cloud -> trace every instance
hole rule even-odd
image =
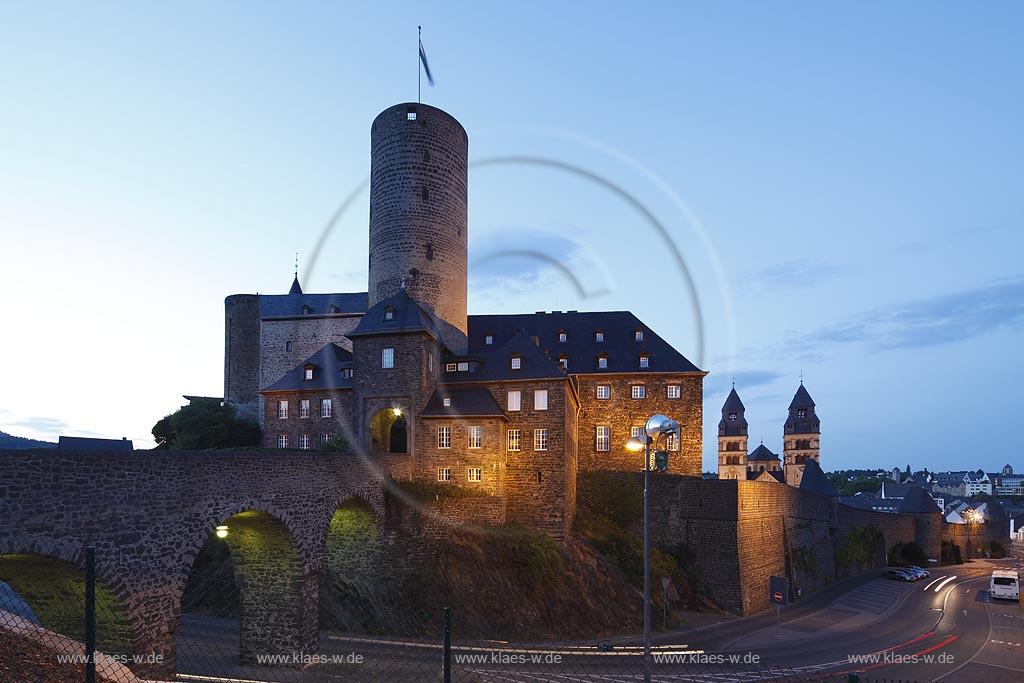
[[[819,263],[804,259],[799,259],[779,263],[754,271],[749,272],[741,277],[746,285],[754,284],[762,288],[772,288],[805,287],[809,285],[818,285],[844,270],[838,266]]]
[[[965,340],[1003,329],[1015,330],[1024,327],[1024,276],[1019,275],[985,286],[879,308],[834,325],[823,327],[787,344],[797,348],[801,346],[863,343],[878,350],[931,347]]]
[[[784,376],[780,373],[763,370],[750,370],[748,371],[737,371],[728,376],[724,373],[718,373],[709,375],[705,382],[705,395],[709,398],[720,395],[724,395],[732,388],[732,379],[734,375],[738,391],[744,391],[759,386],[771,384]]]
[[[28,417],[14,420],[5,424],[7,426],[28,429],[33,431],[38,434],[44,434],[50,436],[57,436],[68,430],[68,424],[64,421],[56,418],[42,417]]]

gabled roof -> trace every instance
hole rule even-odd
[[[799,387],[794,396],[789,408],[814,407],[815,403],[807,391],[802,382]]]
[[[487,388],[482,386],[451,386],[439,384],[422,412],[422,417],[506,417],[504,413]],[[444,406],[444,398],[449,399],[450,405]]]
[[[362,313],[366,311],[368,296],[367,292],[357,293],[310,294],[305,294],[300,292],[281,295],[259,295],[260,319],[287,318],[310,316],[339,315],[345,314],[349,315]]]
[[[108,451],[112,450],[121,451],[129,451],[133,450],[133,441],[124,439],[111,439],[64,436],[59,436],[57,447],[60,450],[101,451]]]
[[[746,410],[744,406],[734,387],[733,386],[723,406],[723,411],[739,411]]]
[[[631,372],[658,373],[697,373],[702,372],[679,352],[628,311],[588,312],[569,311],[565,312],[556,311],[548,313],[497,315],[471,315],[468,319],[468,353],[473,354],[487,353],[496,347],[500,347],[522,330],[538,338],[540,347],[545,348],[552,357],[563,355],[569,357],[569,374],[597,374]],[[649,367],[640,369],[639,362],[640,355],[649,356]],[[598,368],[598,358],[601,354],[607,358],[607,368]],[[635,340],[637,330],[643,333],[642,341]],[[597,342],[596,335],[599,331],[603,336],[603,341]],[[485,343],[488,335],[494,339],[490,346]],[[566,342],[559,342],[561,332],[566,335]]]
[[[800,490],[809,492],[824,496],[833,497],[839,497],[838,492],[827,477],[816,460],[812,458],[808,458],[805,464],[800,486]]]
[[[759,461],[779,461],[780,459],[778,455],[772,452],[762,443],[756,448],[751,453],[748,457],[748,461],[758,460]]]
[[[785,483],[784,473],[780,470],[765,470],[761,471],[748,471],[747,476],[747,480],[766,480],[769,478],[779,483]]]
[[[450,384],[470,382],[543,379],[566,379],[568,374],[559,363],[537,345],[536,340],[525,330],[521,330],[499,348],[490,353],[472,354],[468,356],[446,356],[442,361],[446,367],[448,363],[468,363],[469,371],[448,372],[444,366],[443,381]],[[511,360],[513,356],[519,357],[519,369],[511,369]]]
[[[291,369],[281,378],[266,388],[262,392],[284,392],[310,390],[343,389],[352,387],[352,379],[342,376],[342,369],[352,368],[352,353],[332,342],[323,347],[305,361]],[[308,364],[314,366],[313,379],[305,380],[305,368]]]
[[[414,300],[408,294],[407,290],[402,288],[394,295],[385,300],[379,302],[366,312],[354,330],[345,335],[350,338],[361,336],[395,333],[426,332],[440,342],[442,337],[432,317]]]
[[[919,486],[912,486],[908,490],[906,495],[896,511],[902,514],[941,513],[935,501],[924,489]]]

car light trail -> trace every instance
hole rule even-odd
[[[938,593],[949,583],[956,579],[956,575],[952,575],[941,582],[934,590],[934,592]]]

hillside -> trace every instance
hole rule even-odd
[[[0,431],[0,449],[23,449],[46,448],[56,448],[57,444],[53,442],[47,442],[11,435],[4,432]]]

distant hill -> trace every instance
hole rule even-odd
[[[0,449],[22,449],[45,448],[56,448],[57,444],[53,442],[48,442],[30,439],[11,435],[4,432],[0,431]]]

